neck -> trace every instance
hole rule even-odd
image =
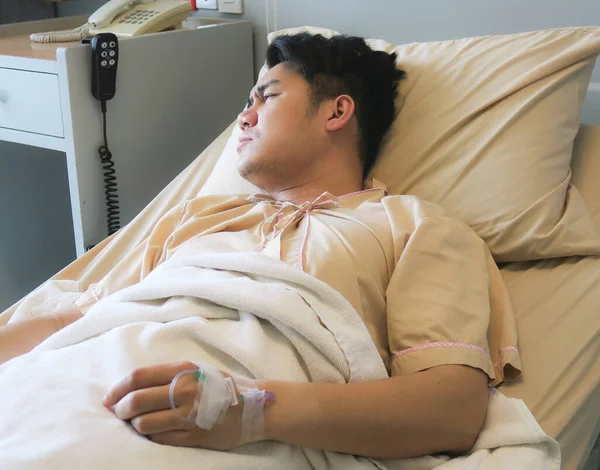
[[[324,175],[320,177],[312,179],[305,183],[279,190],[270,191],[270,195],[277,200],[282,201],[289,201],[297,204],[301,204],[308,201],[312,201],[317,198],[325,192],[329,192],[335,196],[340,196],[362,190],[363,186],[362,175],[353,177],[345,177],[342,175],[333,177]]]

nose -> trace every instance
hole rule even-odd
[[[239,127],[243,130],[247,128],[256,126],[257,122],[257,114],[253,106],[251,106],[242,111],[238,116],[237,121]]]

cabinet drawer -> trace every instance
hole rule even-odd
[[[0,127],[58,137],[64,137],[59,93],[58,76],[54,74],[42,73],[19,70],[0,68]]]

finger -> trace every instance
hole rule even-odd
[[[107,407],[113,406],[128,394],[136,390],[170,384],[176,374],[183,370],[189,369],[194,371],[199,368],[192,363],[187,361],[181,361],[181,362],[137,368],[128,374],[108,390],[102,401],[103,405]]]
[[[114,409],[115,413],[120,419],[126,420],[151,412],[171,409],[171,405],[169,396],[171,384],[158,387],[154,387],[131,392],[122,399],[116,404]],[[174,402],[181,416],[188,416],[192,408],[198,392],[198,384],[191,374],[182,376],[178,381],[173,394]]]
[[[150,440],[156,443],[165,445],[176,446],[192,446],[192,435],[187,431],[171,431],[167,432],[153,434],[148,436]]]
[[[114,410],[116,416],[123,420],[127,420],[135,417],[141,415],[170,408],[169,399],[169,385],[132,391],[116,403]]]
[[[150,413],[135,417],[131,420],[131,424],[137,432],[143,435],[148,435],[173,431],[182,431],[194,429],[196,426],[194,422],[184,421],[171,410],[163,410],[156,412]]]

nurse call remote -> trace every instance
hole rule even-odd
[[[89,39],[83,41],[92,45],[92,95],[97,99],[101,101],[111,100],[114,97],[116,89],[116,79],[119,54],[119,48],[117,36],[112,33],[101,33]]]

